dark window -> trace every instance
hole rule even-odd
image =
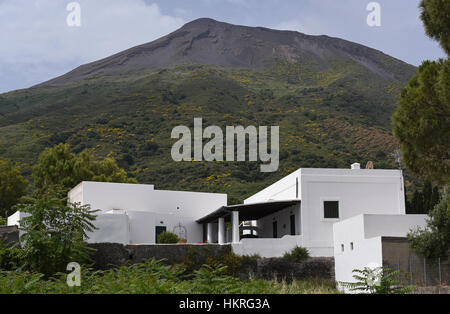
[[[290,229],[291,235],[296,235],[295,222],[295,215],[291,215],[290,218]]]
[[[277,227],[277,223],[275,220],[273,223],[273,238],[278,238]]]
[[[339,201],[324,201],[324,218],[339,218]]]

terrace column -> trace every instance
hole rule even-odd
[[[225,220],[222,216],[218,221],[218,243],[221,244],[225,244],[226,240],[225,227]]]
[[[239,243],[240,241],[239,219],[239,213],[238,211],[234,211],[233,210],[231,219],[232,223],[232,243]]]
[[[213,223],[208,223],[207,226],[207,243],[213,243]]]

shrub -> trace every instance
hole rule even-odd
[[[20,254],[21,252],[19,248],[8,246],[1,238],[0,241],[0,270],[15,270],[20,264]]]
[[[157,238],[157,243],[164,244],[176,244],[180,241],[179,237],[175,234],[170,232],[165,231],[165,232],[160,233]]]
[[[450,193],[446,192],[440,201],[429,214],[429,218],[427,220],[427,228],[418,228],[412,231],[407,235],[412,249],[428,258],[434,258],[442,256],[445,256],[450,248]]]
[[[7,220],[4,218],[0,217],[0,226],[6,226],[7,224]]]
[[[339,282],[342,287],[348,288],[352,291],[363,293],[380,294],[404,294],[409,292],[415,287],[411,286],[400,286],[395,277],[399,274],[400,271],[392,271],[387,268],[379,267],[373,268],[365,267],[363,270],[355,269],[353,277],[357,282]]]
[[[18,205],[16,209],[31,215],[20,220],[21,228],[25,233],[21,236],[21,240],[24,244],[20,256],[25,268],[48,276],[60,271],[65,271],[66,267],[69,262],[77,262],[82,264],[90,260],[89,253],[93,250],[88,248],[84,239],[88,238],[86,232],[94,231],[95,227],[92,223],[95,219],[95,210],[90,210],[89,206],[80,206],[77,204],[67,204],[62,200],[55,197],[47,196],[40,199],[32,199],[26,204]]]
[[[305,260],[309,258],[310,257],[309,252],[306,248],[296,246],[296,247],[289,252],[286,252],[283,257],[288,260],[294,262],[300,262]]]

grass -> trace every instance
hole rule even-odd
[[[290,284],[273,280],[269,281],[257,279],[242,280],[232,276],[226,275],[226,266],[213,267],[205,265],[188,277],[183,266],[166,266],[162,261],[150,260],[146,263],[125,266],[105,271],[96,271],[89,269],[82,269],[81,287],[69,287],[66,282],[66,274],[60,273],[51,278],[45,278],[40,274],[19,271],[0,271],[0,294],[326,294],[338,293],[334,282],[316,279],[294,281]]]

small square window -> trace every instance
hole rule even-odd
[[[339,201],[324,201],[324,218],[329,219],[338,219],[339,217]]]

